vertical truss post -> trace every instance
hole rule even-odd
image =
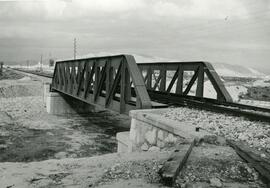
[[[65,91],[68,92],[69,91],[68,88],[69,90],[70,80],[70,72],[69,63],[66,63],[65,66],[65,71],[66,75],[65,73],[66,86]]]
[[[203,65],[200,65],[198,71],[197,85],[196,92],[196,96],[199,97],[203,97],[204,83],[204,69]]]
[[[82,88],[83,85],[84,87],[85,79],[84,81],[85,77],[86,68],[87,64],[85,60],[82,66],[81,67],[79,62],[80,71],[80,75],[78,75],[78,85],[77,92],[77,96],[79,96]]]
[[[100,77],[100,68],[98,62],[99,61],[95,62],[96,64],[95,68],[94,69],[95,79],[94,83],[93,92],[94,96],[97,96],[98,89]]]
[[[153,74],[152,69],[150,65],[147,70],[147,86],[146,84],[147,89],[152,89],[152,72]]]
[[[122,62],[121,73],[121,80],[120,87],[121,87],[120,91],[121,89],[120,94],[120,113],[124,113],[125,112],[126,94],[125,96],[126,92],[125,94],[126,88],[125,89],[126,85],[126,64],[123,60]]]
[[[184,73],[183,68],[183,67],[180,63],[178,66],[178,71],[179,69],[178,74],[178,78],[176,88],[176,93],[182,95],[183,91],[183,71]]]
[[[111,65],[111,59],[107,60],[106,75],[106,94],[105,101],[107,101],[109,97],[109,93],[111,89],[112,85],[113,77],[113,67]]]
[[[69,87],[70,93],[73,93],[73,82],[74,78],[73,80],[74,74],[74,69],[73,68],[74,62],[70,62],[72,63],[69,63],[70,73],[69,81],[70,80],[69,84],[70,82]]]
[[[131,80],[129,72],[127,68],[125,70],[125,102],[128,103],[131,99]]]
[[[167,65],[163,64],[160,69],[160,74],[161,78],[160,89],[159,87],[160,91],[165,92],[166,86],[166,66]]]

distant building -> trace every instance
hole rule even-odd
[[[49,62],[49,67],[53,67],[55,62],[54,63],[54,59],[50,59]]]

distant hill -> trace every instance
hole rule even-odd
[[[223,63],[211,62],[215,69],[219,75],[219,76],[238,77],[265,77],[266,75],[252,68],[242,66],[238,65],[234,65]],[[181,60],[165,58],[161,57],[153,56],[142,54],[132,54],[134,57],[137,63],[159,62],[182,61]],[[83,58],[92,57],[105,56],[121,54],[121,53],[104,52],[101,52],[97,53],[90,53],[85,55],[79,56],[76,57],[78,58]],[[38,62],[30,61],[29,65],[34,65]],[[26,62],[20,62],[21,65],[26,65]],[[10,65],[15,64],[15,62],[6,63]],[[44,64],[46,64],[47,60],[43,60]],[[73,57],[69,58],[64,58],[67,59],[73,59]],[[63,60],[65,59],[60,59]]]
[[[238,65],[234,65],[222,63],[212,63],[212,64],[217,72],[220,76],[240,77],[262,77],[266,76],[265,74],[258,71],[252,68],[248,67],[246,67]]]

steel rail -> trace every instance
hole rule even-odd
[[[52,73],[48,73],[32,70],[28,70],[17,68],[13,68],[14,70],[19,71],[26,73],[28,73],[40,76],[49,78],[53,78],[53,74]]]
[[[221,102],[214,99],[207,98],[203,98],[192,96],[184,96],[177,94],[171,93],[167,93],[159,91],[148,90],[149,95],[152,100],[161,103],[167,104],[170,106],[178,106],[189,107],[211,111],[213,112],[224,113],[235,116],[242,116],[248,119],[260,121],[270,122],[270,108],[265,108],[242,104],[230,102]],[[18,69],[15,70],[19,71],[32,74],[49,78],[53,77],[53,73],[48,73]],[[132,93],[136,92],[133,89]]]
[[[251,120],[261,121],[268,122],[270,123],[270,109],[252,106],[229,102],[223,102],[221,103],[213,102],[213,99],[203,99],[194,97],[184,96],[185,97],[175,94],[169,94],[161,92],[155,91],[148,91],[151,100],[156,101],[156,100],[162,103],[177,107],[178,106],[191,107],[193,108],[206,110],[214,112],[223,113],[235,116],[241,116]]]

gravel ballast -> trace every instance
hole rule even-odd
[[[251,121],[246,119],[242,117],[231,116],[226,114],[216,113],[208,111],[189,108],[183,107],[177,108],[171,108],[161,115],[166,118],[167,118],[181,122],[190,122],[196,126],[223,137],[237,141],[242,141],[246,143],[251,147],[270,153],[270,127],[269,123],[257,121]]]

